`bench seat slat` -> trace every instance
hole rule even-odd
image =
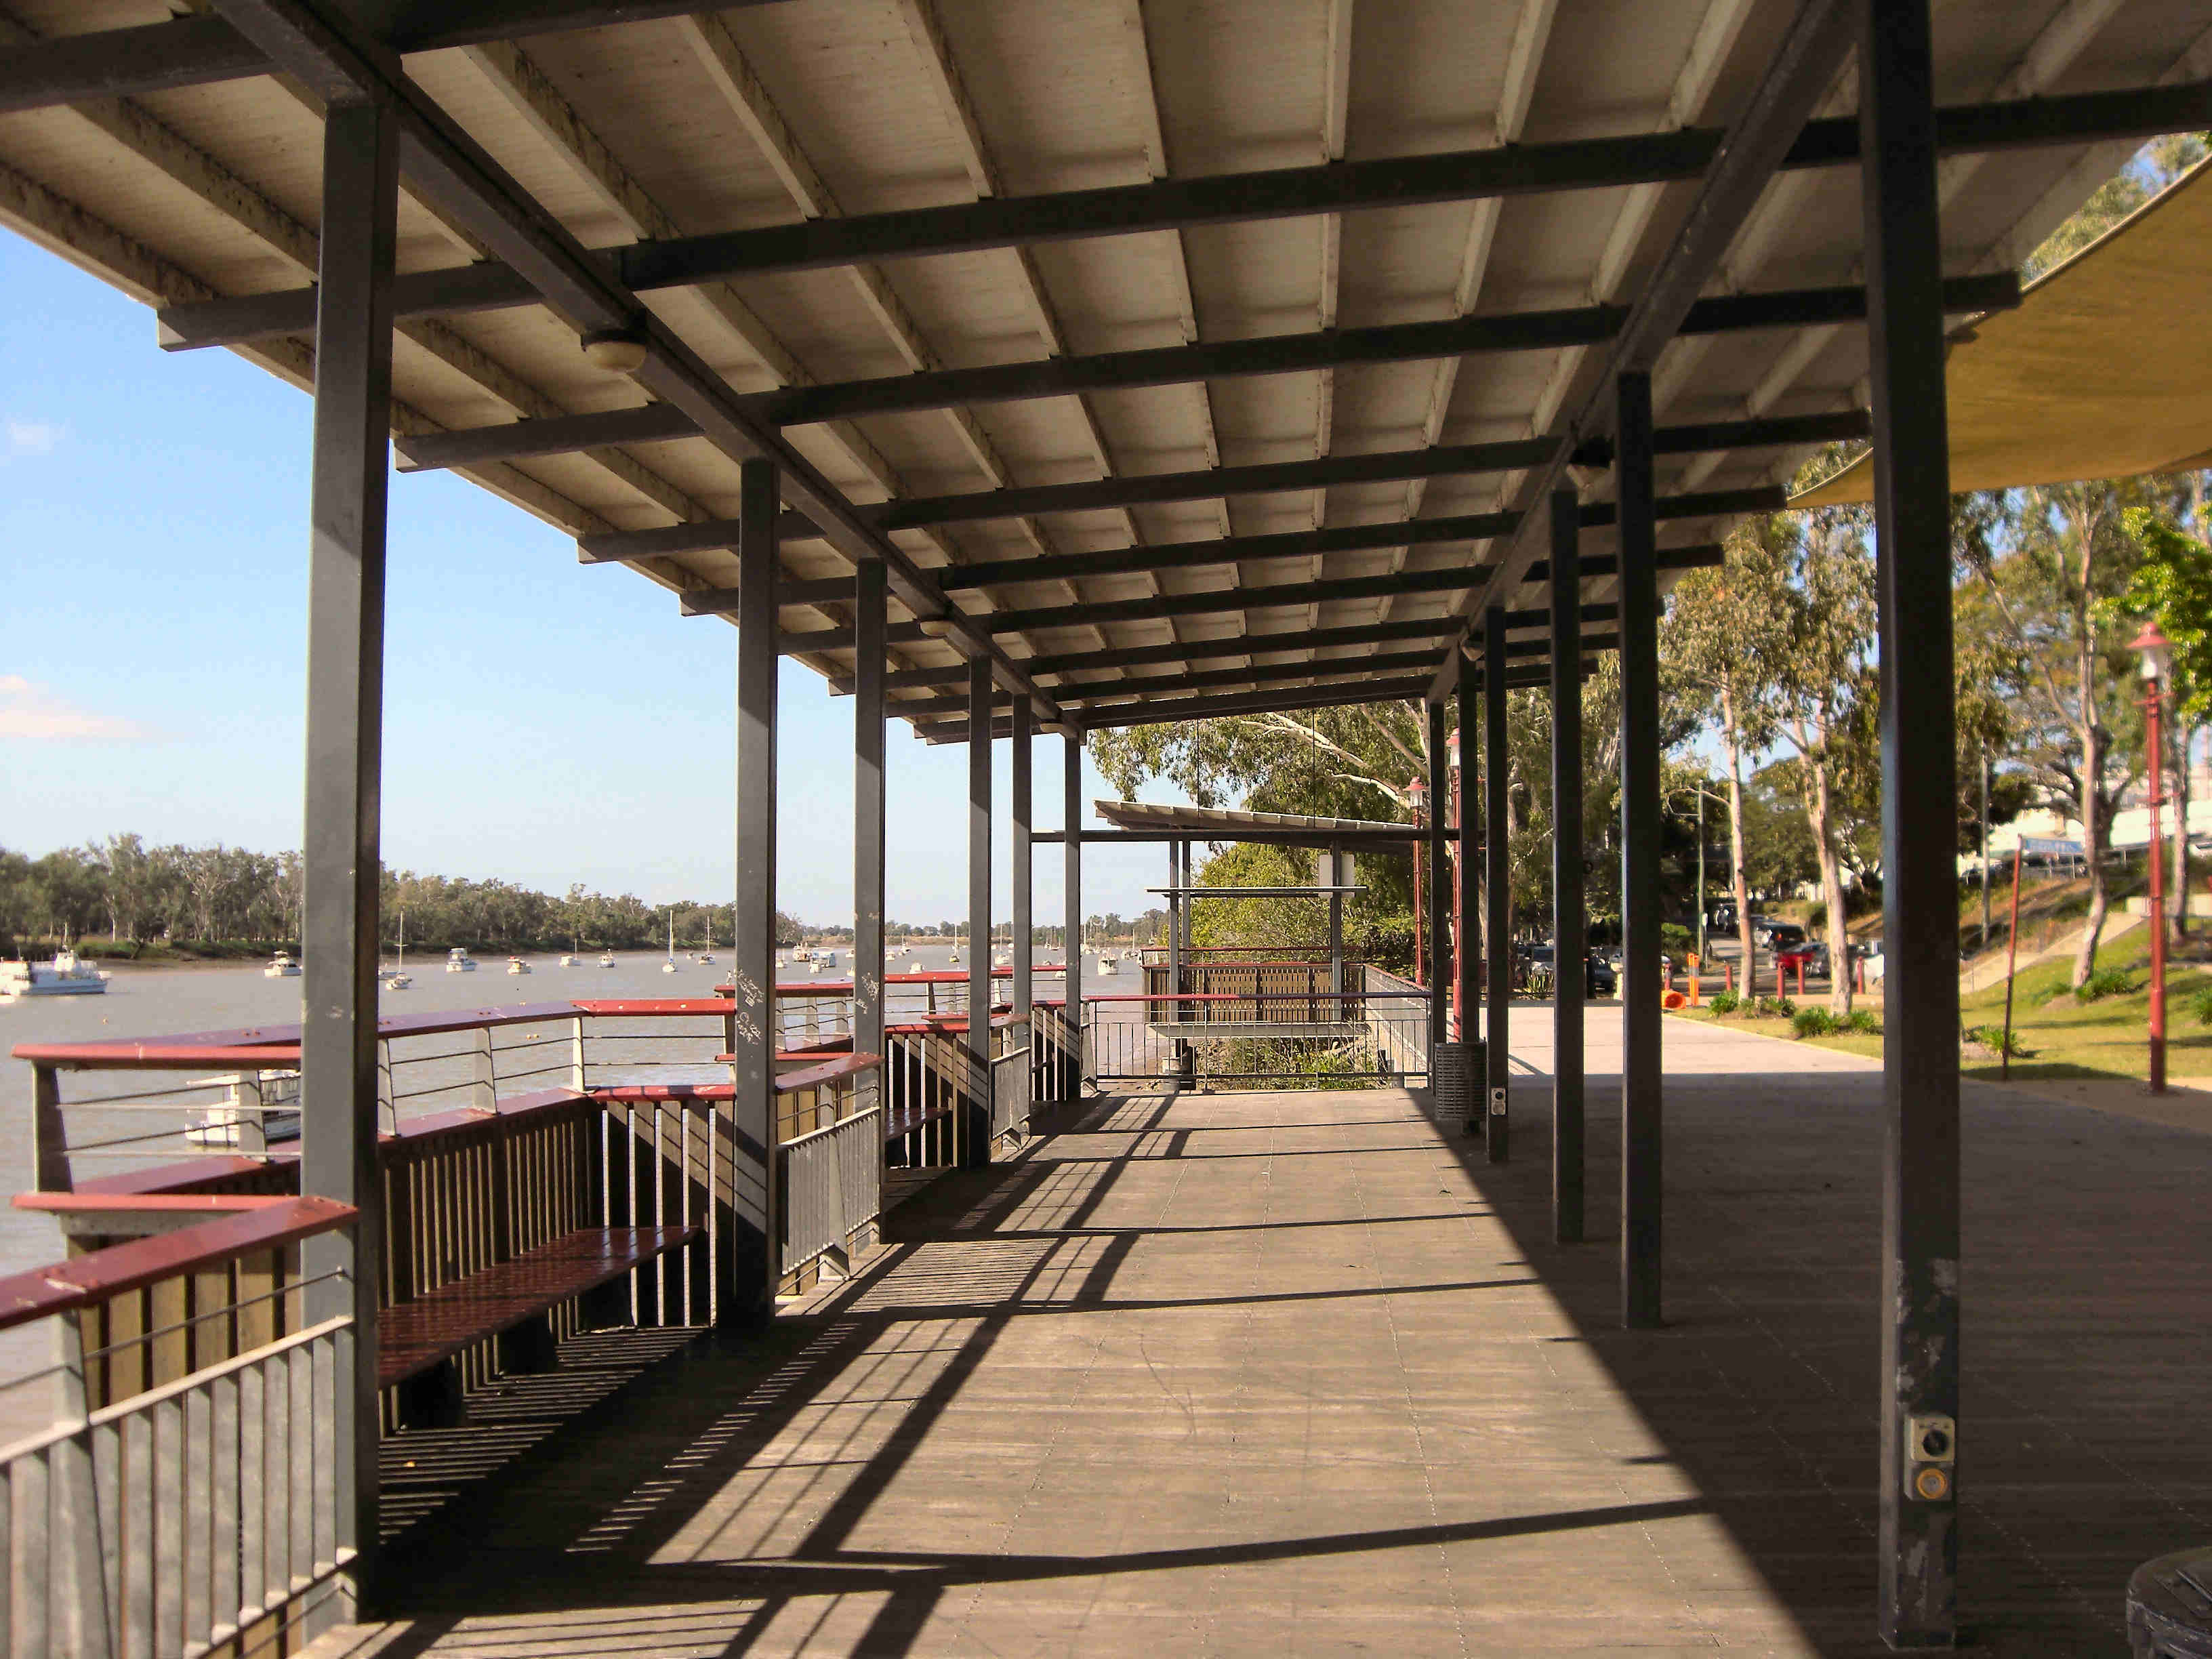
[[[386,1309],[379,1316],[379,1387],[392,1387],[528,1318],[618,1277],[700,1236],[696,1225],[586,1228],[562,1236],[503,1263],[486,1267],[403,1304]]]

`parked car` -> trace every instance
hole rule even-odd
[[[1612,996],[1616,994],[1618,981],[1615,971],[1598,951],[1592,950],[1584,953],[1584,997]],[[1549,973],[1555,961],[1555,952],[1551,943],[1519,946],[1515,957],[1522,966],[1524,977],[1528,968],[1540,964]]]
[[[1775,951],[1776,965],[1795,969],[1801,968],[1808,975],[1826,976],[1829,970],[1829,948],[1826,943],[1816,940],[1805,940],[1796,944],[1786,945]]]
[[[1805,929],[1797,924],[1779,921],[1767,922],[1763,933],[1754,931],[1755,941],[1765,945],[1770,951],[1778,951],[1804,944],[1808,938]]]

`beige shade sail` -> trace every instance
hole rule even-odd
[[[2018,309],[1986,317],[1952,348],[1948,362],[1951,481],[1955,490],[1986,489],[2191,470],[2212,464],[2212,186],[2201,166],[2094,243],[2029,286]],[[1867,502],[1874,488],[1871,457],[1864,456],[1792,501],[1800,507]]]

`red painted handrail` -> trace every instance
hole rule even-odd
[[[166,1214],[198,1212],[216,1215],[257,1210],[295,1201],[291,1194],[153,1193],[128,1194],[102,1194],[98,1193],[32,1191],[15,1194],[11,1201],[15,1208],[63,1215],[85,1212]]]
[[[299,1066],[301,1052],[297,1045],[262,1048],[204,1047],[161,1042],[113,1042],[80,1044],[22,1044],[12,1051],[15,1058],[72,1070],[118,1069],[176,1069],[290,1067]]]
[[[275,1249],[349,1224],[358,1213],[353,1207],[324,1197],[299,1197],[113,1247],[68,1261],[0,1278],[0,1331],[90,1306],[149,1285],[225,1264],[246,1253]]]

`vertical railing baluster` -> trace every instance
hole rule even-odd
[[[316,1540],[315,1463],[311,1455],[305,1455],[321,1431],[316,1417],[311,1351],[295,1346],[283,1354],[289,1414],[294,1433],[284,1442],[290,1531],[288,1545],[289,1571],[286,1587],[295,1593],[310,1581],[317,1568]]]
[[[12,1605],[12,1623],[0,1631],[9,1640],[9,1655],[34,1656],[50,1652],[56,1589],[52,1577],[56,1554],[49,1541],[55,1538],[52,1471],[48,1458],[40,1454],[23,1459],[10,1471],[9,1492],[11,1506],[20,1505],[20,1514],[10,1514],[9,1534],[23,1540],[20,1555],[11,1557],[9,1600]]]
[[[215,1516],[212,1402],[207,1386],[191,1388],[178,1402],[181,1469],[179,1553],[182,1566],[181,1603],[182,1641],[187,1645],[206,1643],[212,1626]]]
[[[155,1652],[155,1611],[152,1570],[154,1540],[153,1422],[147,1415],[135,1415],[123,1419],[118,1523],[122,1528],[118,1543],[122,1577],[120,1646],[131,1657]]]
[[[185,1506],[182,1401],[173,1398],[158,1402],[148,1414],[151,1424],[153,1492],[152,1519],[153,1540],[150,1569],[155,1595],[155,1641],[156,1651],[165,1654],[180,1651],[183,1641],[184,1536]]]
[[[241,1477],[238,1512],[238,1593],[234,1602],[241,1631],[264,1603],[268,1592],[266,1510],[269,1444],[267,1435],[266,1361],[240,1373],[237,1399],[238,1464]]]

